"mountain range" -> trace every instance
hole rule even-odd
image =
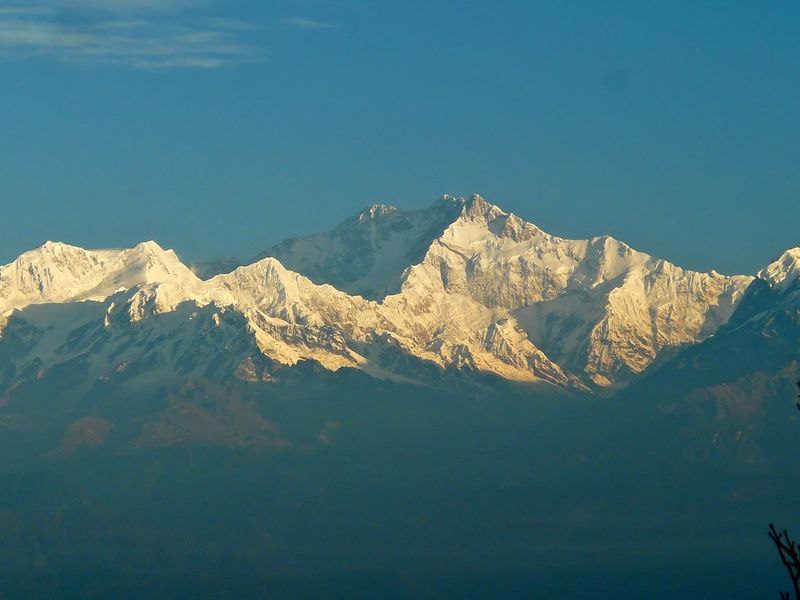
[[[752,284],[781,291],[790,288],[798,278],[800,249],[791,250],[756,276],[693,272],[638,251],[609,236],[574,241],[556,237],[475,195],[465,199],[446,196],[425,210],[405,211],[386,205],[373,205],[328,232],[284,241],[227,273],[205,264],[201,278],[175,254],[151,241],[123,250],[89,250],[50,241],[0,268],[0,348],[11,360],[5,368],[3,394],[30,377],[70,361],[86,370],[85,382],[124,376],[130,384],[190,373],[269,381],[275,371],[308,360],[327,370],[358,369],[376,378],[431,385],[446,371],[493,374],[505,379],[569,391],[604,394],[618,391],[682,349],[713,337],[732,317]]]

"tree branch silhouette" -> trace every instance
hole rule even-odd
[[[796,599],[800,597],[800,550],[795,540],[791,538],[786,529],[779,532],[772,523],[770,524],[768,534],[774,543],[779,553],[780,558],[792,581]],[[789,600],[790,597],[788,592],[781,592],[781,600]]]
[[[793,585],[795,596],[795,600],[800,600],[800,549],[797,543],[788,533],[786,528],[779,532],[772,523],[769,527],[768,535],[775,545],[779,553],[780,558],[791,579]],[[789,592],[780,592],[781,600],[790,600],[790,596]],[[800,411],[800,402],[795,405]],[[800,380],[796,384],[800,389]]]

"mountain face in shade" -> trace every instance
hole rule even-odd
[[[18,385],[22,373],[35,374],[73,360],[85,365],[88,381],[119,375],[150,383],[178,372],[269,381],[274,370],[310,361],[329,371],[352,367],[380,379],[433,384],[447,371],[493,374],[501,378],[579,392],[619,388],[677,349],[706,340],[728,321],[753,278],[688,271],[635,250],[609,236],[570,241],[551,235],[475,195],[467,199],[446,196],[426,210],[406,211],[375,204],[327,233],[289,240],[264,252],[263,258],[202,281],[172,253],[149,241],[132,249],[93,251],[50,242],[0,269],[0,351],[11,360],[5,385]],[[796,271],[796,255],[791,252],[764,271],[783,287]]]
[[[415,211],[403,211],[389,205],[375,204],[346,220],[327,233],[289,239],[262,252],[259,258],[275,257],[288,269],[304,274],[316,283],[327,283],[352,295],[360,295],[368,299],[379,300],[387,295],[399,292],[405,271],[422,260],[433,242],[457,219],[463,208],[463,200],[447,196],[427,209]]]

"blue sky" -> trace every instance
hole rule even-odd
[[[151,238],[187,257],[248,256],[287,236],[327,229],[365,205],[379,201],[410,208],[427,206],[443,193],[477,193],[558,235],[576,238],[609,233],[638,248],[695,269],[750,273],[800,241],[800,5],[796,2],[491,2],[352,0],[211,1],[207,0],[22,0],[0,5],[0,264],[49,238],[90,247],[130,245]]]

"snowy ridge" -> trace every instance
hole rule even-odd
[[[264,354],[281,364],[294,364],[301,360],[311,359],[332,370],[344,367],[359,368],[380,376],[392,377],[381,363],[382,354],[388,341],[392,348],[443,368],[452,366],[492,372],[513,380],[532,381],[540,380],[559,385],[567,385],[570,381],[567,375],[530,342],[504,311],[492,310],[468,298],[451,298],[445,295],[421,298],[402,294],[390,297],[381,303],[346,294],[328,285],[316,285],[305,277],[287,270],[275,259],[267,258],[227,274],[216,276],[199,287],[191,286],[183,296],[169,283],[152,289],[157,295],[152,301],[162,311],[186,301],[232,307],[245,315]]]

